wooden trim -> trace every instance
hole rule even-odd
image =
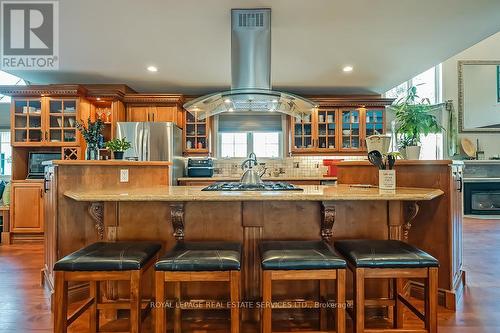
[[[428,276],[427,268],[364,268],[366,278],[424,278]]]
[[[123,95],[123,102],[128,103],[132,103],[136,104],[145,103],[149,105],[152,103],[157,104],[179,105],[184,103],[184,96],[180,94],[158,94],[136,93],[129,94]]]
[[[85,96],[87,91],[84,86],[76,84],[72,84],[64,85],[55,84],[53,85],[36,85],[18,86],[14,85],[8,86],[0,86],[0,94],[15,97],[29,97],[52,96]]]
[[[322,270],[267,270],[271,275],[271,280],[332,280],[336,279],[337,275],[337,269],[326,269]]]
[[[350,95],[346,96],[314,96],[309,98],[321,107],[383,107],[391,105],[395,99],[389,98],[381,98],[380,95]]]
[[[178,271],[174,272],[168,271],[163,272],[164,281],[171,282],[177,281],[181,282],[200,281],[225,281],[229,282],[231,277],[231,271]]]

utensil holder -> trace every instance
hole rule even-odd
[[[386,190],[395,190],[396,188],[396,174],[395,170],[379,170],[379,189]]]

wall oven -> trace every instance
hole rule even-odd
[[[466,178],[464,181],[464,215],[500,215],[500,178]]]

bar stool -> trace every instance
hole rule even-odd
[[[349,269],[353,272],[354,288],[354,333],[373,332],[424,332],[437,333],[438,287],[438,260],[420,249],[401,241],[393,240],[337,240],[334,245],[337,251],[347,259]],[[364,308],[366,304],[377,305],[391,305],[394,309],[394,316],[393,329],[365,329],[364,314]],[[393,282],[393,296],[389,303],[380,299],[370,300],[365,300],[364,278],[391,278]],[[425,311],[423,314],[402,295],[403,280],[408,278],[424,278],[426,287],[425,296]],[[403,330],[403,304],[425,323],[425,330]]]
[[[272,333],[272,309],[287,308],[286,306],[272,305],[272,282],[282,280],[319,280],[321,284],[325,280],[336,280],[336,305],[335,309],[336,329],[337,333],[345,333],[345,287],[346,261],[337,255],[333,249],[325,242],[321,241],[264,241],[259,244],[261,259],[261,263],[263,271],[262,276],[262,333]],[[326,329],[326,322],[320,321],[321,330]]]
[[[161,248],[161,244],[150,242],[97,242],[68,255],[56,262],[54,266],[55,276],[55,297],[54,332],[59,333],[66,333],[69,325],[73,322],[88,309],[90,309],[90,332],[99,332],[99,309],[130,309],[130,333],[137,333],[141,332],[142,302],[142,296],[141,285],[144,274],[156,261],[158,252]],[[101,281],[120,281],[130,281],[130,301],[126,303],[111,302],[101,303],[99,290]],[[90,298],[71,315],[67,317],[68,303],[68,281],[90,281]]]
[[[239,309],[240,293],[241,244],[225,242],[182,242],[178,243],[156,263],[155,284],[156,302],[164,303],[165,297],[166,282],[173,282],[176,300],[179,304],[181,300],[181,283],[195,281],[208,282],[219,281],[230,282],[230,304],[225,308],[230,308],[231,314],[231,333],[238,333],[240,328],[240,313]],[[156,306],[155,311],[155,333],[166,333],[166,306]],[[174,323],[174,331],[181,332],[181,307],[176,307],[176,311]]]

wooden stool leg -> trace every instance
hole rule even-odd
[[[272,298],[272,287],[271,272],[269,271],[263,270],[262,279],[262,299],[263,303],[262,316],[262,333],[272,333],[272,310],[271,306]]]
[[[336,333],[345,333],[346,321],[345,312],[346,312],[345,308],[346,304],[345,295],[346,273],[346,269],[337,269],[336,288],[336,301],[337,305],[335,313],[336,313]]]
[[[320,319],[319,317],[320,329],[322,331],[326,331],[328,326],[327,309],[324,307],[320,307]],[[319,280],[319,302],[327,301],[327,286],[328,280]]]
[[[239,306],[240,296],[240,271],[230,271],[230,292],[231,304],[231,333],[239,333],[240,329],[240,310]]]
[[[141,313],[142,292],[141,283],[142,274],[141,270],[131,271],[130,290],[130,333],[140,333],[141,331],[142,318]]]
[[[166,316],[165,295],[165,277],[164,279],[165,274],[162,272],[155,272],[155,298],[156,306],[154,310],[155,322],[155,333],[166,333]]]
[[[354,311],[355,317],[353,321],[354,323],[354,333],[364,333],[365,309],[365,301],[364,278],[364,268],[356,268],[354,271]]]
[[[425,327],[429,333],[436,333],[438,329],[438,322],[437,318],[438,306],[438,267],[428,267],[428,277],[426,283],[425,308]]]
[[[403,328],[404,318],[404,308],[403,304],[399,299],[398,295],[402,293],[403,291],[403,279],[395,278],[393,280],[393,297],[395,301],[394,310],[393,328]]]
[[[182,300],[181,299],[181,282],[175,282],[174,285],[174,294],[177,304],[174,310],[174,333],[181,333],[182,329],[182,320],[180,304]]]
[[[68,284],[65,280],[64,272],[60,271],[55,271],[55,297],[54,330],[55,333],[67,333],[67,319],[68,297]]]
[[[89,327],[89,331],[90,333],[94,333],[98,332],[99,328],[99,312],[97,306],[100,300],[100,289],[99,291],[100,286],[99,281],[90,281],[90,297],[94,299],[94,300],[93,304],[89,307],[90,312],[89,321],[90,319]]]

